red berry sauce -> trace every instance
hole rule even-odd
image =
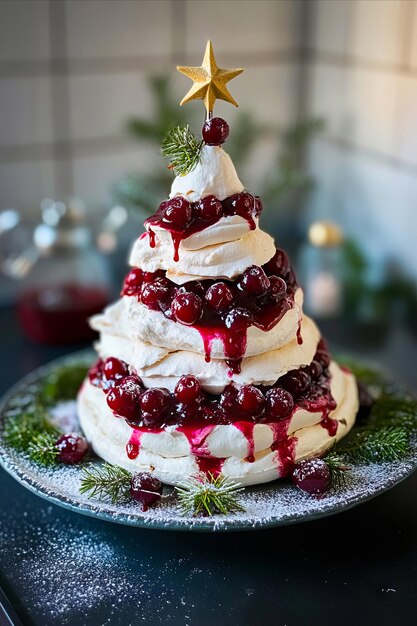
[[[149,247],[155,247],[155,233],[152,227],[160,227],[170,232],[174,248],[174,261],[179,261],[179,248],[181,241],[196,233],[200,232],[219,221],[222,217],[238,215],[246,219],[251,230],[256,228],[255,218],[259,217],[262,211],[262,203],[260,198],[247,192],[243,192],[229,197],[222,201],[218,200],[215,196],[207,196],[196,202],[192,203],[182,196],[177,196],[169,200],[162,202],[155,214],[144,222],[149,235]]]

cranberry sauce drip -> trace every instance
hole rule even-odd
[[[246,385],[238,387],[230,383],[219,396],[204,392],[198,379],[190,375],[185,375],[180,378],[173,393],[163,388],[146,388],[139,377],[129,372],[127,364],[113,357],[103,360],[98,360],[89,372],[90,383],[102,389],[106,396],[107,403],[117,417],[124,418],[133,430],[126,449],[129,459],[138,457],[143,433],[160,433],[166,426],[173,425],[187,437],[192,452],[199,460],[211,458],[206,440],[216,425],[233,424],[245,437],[248,443],[247,462],[255,461],[253,431],[256,423],[270,423],[274,435],[272,449],[277,451],[277,462],[281,475],[290,471],[294,454],[295,438],[287,435],[288,426],[296,410],[302,408],[312,412],[321,413],[323,426],[332,437],[337,431],[337,421],[330,418],[329,413],[337,407],[330,390],[330,376],[329,371],[330,357],[325,344],[321,340],[314,359],[310,365],[287,373],[271,386]]]
[[[155,248],[155,234],[151,227],[157,226],[170,232],[174,248],[174,261],[179,261],[179,248],[182,240],[213,225],[223,217],[238,215],[246,219],[251,230],[256,228],[255,218],[259,217],[262,210],[262,204],[260,198],[249,193],[243,192],[229,197],[222,201],[211,195],[205,197],[196,202],[192,203],[182,196],[177,196],[169,200],[162,202],[155,214],[145,221],[145,226],[149,233],[149,245]]]
[[[138,268],[133,268],[125,278],[122,295],[136,296],[141,303],[151,309],[162,312],[168,319],[194,328],[199,332],[203,342],[206,360],[210,360],[212,343],[216,339],[220,339],[223,344],[226,361],[232,372],[239,373],[241,362],[246,350],[247,329],[253,325],[265,332],[271,330],[294,305],[294,296],[298,287],[294,273],[290,266],[287,255],[278,248],[273,258],[263,266],[251,266],[234,281],[224,280],[214,280],[192,281],[180,286],[167,279],[164,270],[159,270],[153,273],[145,272]],[[302,340],[299,329],[297,336],[300,344]]]

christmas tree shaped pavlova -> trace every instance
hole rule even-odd
[[[226,121],[212,116],[216,97],[235,104],[225,84],[243,71],[218,68],[209,41],[202,66],[177,68],[195,82],[183,102],[203,98],[207,114],[200,141],[185,127],[171,130],[161,149],[176,174],[169,197],[145,223],[146,232],[135,241],[129,260],[132,267],[125,280],[121,299],[90,321],[93,327],[101,333],[97,348],[100,358],[91,369],[77,400],[81,425],[94,451],[110,464],[137,475],[137,489],[151,493],[160,482],[176,486],[199,477],[219,482],[228,479],[242,486],[268,482],[291,473],[302,485],[318,493],[328,480],[318,459],[352,428],[358,408],[358,393],[355,377],[332,360],[315,323],[302,313],[303,295],[285,252],[259,226],[263,202],[244,188],[224,147],[230,131]],[[314,459],[303,467],[303,459]]]

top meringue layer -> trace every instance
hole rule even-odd
[[[219,146],[212,146],[204,145],[201,150],[200,161],[192,171],[185,175],[176,177],[171,188],[170,198],[180,195],[186,197],[190,202],[194,202],[208,195],[213,195],[222,200],[237,193],[242,192],[244,188],[238,177],[234,166],[228,154]]]

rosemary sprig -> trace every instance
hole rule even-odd
[[[95,497],[99,499],[109,500],[113,503],[123,503],[127,502],[131,499],[130,492],[130,488],[131,474],[126,470],[116,465],[105,464],[98,466],[93,465],[83,468],[80,489],[80,493],[87,494],[89,498]]]
[[[214,477],[211,473],[207,476],[203,473],[185,480],[181,485],[175,487],[178,495],[178,504],[183,514],[205,515],[212,516],[217,513],[226,514],[245,510],[238,501],[237,494],[244,490],[233,481],[221,475]]]
[[[27,451],[32,460],[40,464],[47,466],[54,465],[58,454],[58,450],[56,446],[56,436],[49,433],[41,433],[34,436],[28,444]]]
[[[188,125],[182,127],[178,126],[169,131],[169,132],[163,141],[161,150],[164,157],[169,159],[170,163],[170,168],[173,169],[176,175],[185,175],[192,171],[196,166],[200,160],[201,150],[203,145],[202,141],[198,142]]]
[[[42,404],[49,406],[59,400],[71,400],[75,398],[84,378],[86,377],[88,370],[87,366],[73,364],[58,368],[48,375],[39,395],[39,399]]]

